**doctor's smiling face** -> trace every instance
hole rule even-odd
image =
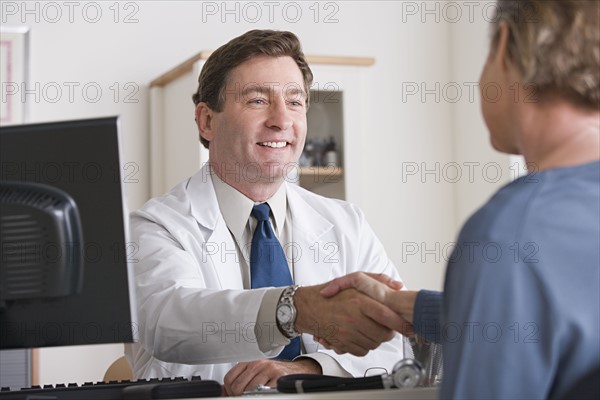
[[[303,76],[296,62],[289,56],[278,57],[256,56],[235,67],[228,75],[223,106],[221,111],[217,112],[204,103],[198,105],[196,115],[202,136],[210,142],[209,153],[212,168],[221,179],[257,202],[265,199],[256,198],[257,192],[264,196],[270,197],[284,180],[286,167],[298,161],[304,146],[307,127],[306,117],[307,107],[307,98]]]

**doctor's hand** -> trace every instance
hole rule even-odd
[[[335,295],[341,291],[351,288],[355,289],[377,301],[385,305],[395,312],[403,322],[400,326],[389,324],[383,324],[388,327],[396,330],[406,336],[414,336],[413,323],[414,307],[417,291],[399,291],[403,286],[402,282],[396,281],[392,278],[384,274],[375,274],[371,273],[355,272],[339,278],[332,280],[320,293],[323,297],[328,298]],[[327,344],[320,339],[321,344]]]
[[[313,335],[316,339],[320,338],[339,354],[348,353],[358,356],[364,356],[371,350],[377,348],[381,343],[394,339],[395,333],[405,321],[388,307],[355,289],[346,289],[328,298],[320,295],[321,290],[328,284],[300,287],[293,298],[297,311],[295,326],[297,331]]]
[[[315,360],[308,358],[302,358],[295,361],[280,361],[265,359],[249,362],[241,362],[235,365],[224,377],[224,389],[227,396],[237,396],[242,395],[244,391],[254,391],[258,385],[263,385],[273,387],[277,387],[277,380],[284,375],[295,374],[321,374],[322,370],[320,366]]]

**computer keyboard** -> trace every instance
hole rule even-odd
[[[133,381],[90,382],[80,385],[73,383],[67,384],[47,385],[16,390],[5,388],[0,389],[0,400],[31,400],[40,399],[81,400],[92,399],[96,400],[133,399],[178,399],[221,396],[221,386],[218,382],[210,380],[203,380],[199,377],[192,377],[191,379],[183,378],[172,378],[137,380]]]

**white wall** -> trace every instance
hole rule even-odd
[[[481,17],[471,24],[463,14],[469,10],[459,1],[463,17],[456,21],[444,2],[355,1],[343,2],[277,2],[272,16],[264,2],[255,2],[263,14],[257,23],[250,22],[258,15],[243,2],[227,2],[227,8],[240,13],[222,14],[222,2],[163,1],[135,2],[76,2],[71,16],[69,6],[61,2],[2,2],[2,25],[25,25],[31,27],[30,86],[39,96],[26,95],[30,122],[84,118],[117,114],[122,117],[124,162],[134,162],[139,168],[135,177],[139,182],[126,184],[129,207],[134,210],[146,201],[149,193],[148,82],[201,50],[211,50],[251,28],[289,29],[299,36],[308,55],[374,56],[376,62],[365,74],[362,135],[356,139],[364,149],[360,163],[364,168],[360,180],[365,193],[359,203],[410,288],[441,288],[445,269],[444,246],[454,240],[459,223],[490,193],[488,188],[448,180],[440,173],[448,163],[478,158],[484,162],[493,155],[488,148],[476,101],[457,104],[445,100],[440,91],[421,98],[421,89],[431,89],[449,82],[476,81],[485,53],[486,24]],[[100,380],[108,364],[121,353],[122,345],[46,349],[41,350],[41,383]],[[63,88],[62,98],[44,89],[58,86]],[[97,102],[91,102],[95,86],[103,91]],[[195,89],[191,87],[180,95],[189,98]],[[417,87],[420,92],[411,96],[406,90]],[[437,166],[439,174],[424,173]],[[99,21],[94,23],[97,9],[101,10]],[[69,86],[74,87],[73,98],[69,98]],[[204,11],[220,9],[214,16]],[[295,12],[298,6],[303,14],[297,18]],[[90,92],[81,92],[86,84]],[[128,15],[132,23],[123,22]]]
[[[514,177],[515,169],[511,170],[509,156],[496,152],[490,145],[488,132],[480,112],[480,104],[478,80],[484,63],[488,55],[489,33],[489,23],[493,19],[494,1],[484,1],[482,2],[472,2],[472,16],[468,14],[469,8],[463,7],[463,16],[457,23],[450,23],[452,50],[451,64],[453,83],[462,90],[457,102],[452,102],[452,128],[454,140],[454,160],[460,167],[461,177],[455,183],[455,219],[457,231],[474,210],[486,201],[498,188]],[[494,98],[495,88],[489,85],[484,89],[490,98]],[[448,100],[456,98],[451,91],[447,95]],[[476,89],[472,94],[471,88]]]

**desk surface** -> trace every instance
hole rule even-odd
[[[330,392],[309,393],[301,394],[272,394],[252,395],[240,397],[245,399],[276,400],[366,400],[400,400],[404,399],[427,400],[438,400],[438,388],[418,388],[416,389],[401,389],[379,390],[363,390]],[[219,400],[223,398],[211,398],[209,400]]]

